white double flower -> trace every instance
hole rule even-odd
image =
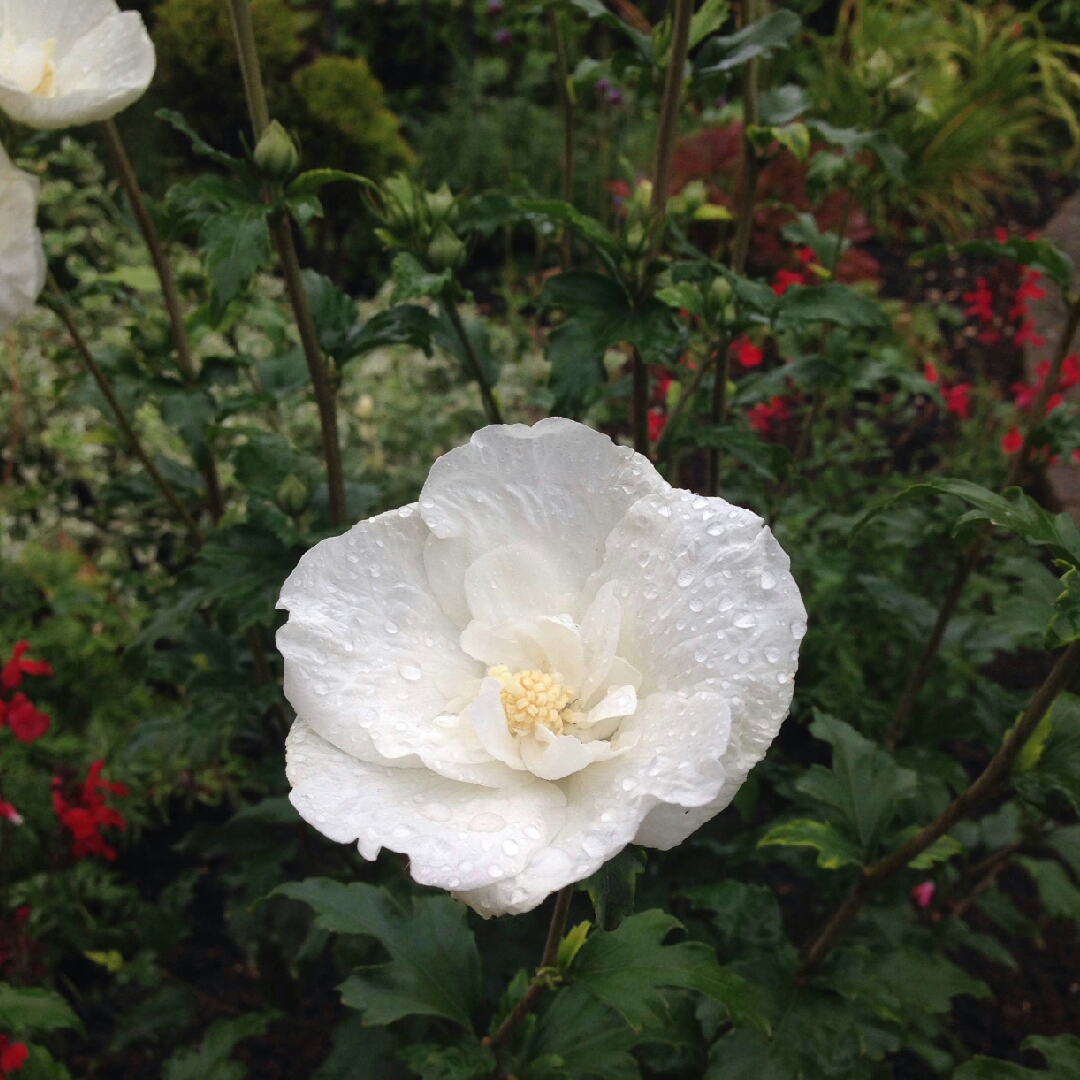
[[[335,841],[357,842],[364,857],[374,859],[382,847],[407,854],[414,880],[451,891],[483,914],[528,911],[552,892],[592,873],[630,842],[670,849],[727,805],[775,736],[788,711],[806,615],[785,554],[759,516],[725,502],[670,488],[647,460],[579,423],[552,418],[533,426],[487,427],[434,464],[418,503],[370,519],[308,551],[284,586],[279,604],[291,613],[277,640],[285,661],[285,691],[298,716],[288,740],[287,769],[294,804],[306,820]]]

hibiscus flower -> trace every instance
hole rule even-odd
[[[645,458],[574,421],[548,418],[535,426],[487,427],[433,464],[418,503],[370,519],[308,551],[283,587],[279,604],[291,613],[277,640],[285,661],[285,692],[298,714],[286,746],[291,799],[303,817],[332,840],[357,843],[364,858],[374,859],[382,847],[407,854],[415,881],[449,890],[484,915],[529,911],[550,893],[590,875],[631,841],[665,850],[678,844],[728,804],[776,735],[789,707],[805,613],[786,555],[759,516],[723,501],[671,488]]]

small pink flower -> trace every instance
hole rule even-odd
[[[910,896],[914,903],[921,909],[926,909],[932,902],[935,891],[935,883],[932,881],[926,881],[916,885],[911,889]]]

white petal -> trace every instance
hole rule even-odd
[[[680,840],[726,806],[770,745],[789,709],[806,615],[788,558],[761,519],[720,499],[705,499],[681,490],[662,496],[650,496],[635,504],[609,537],[604,565],[588,585],[593,591],[612,581],[623,606],[623,626],[618,653],[644,672],[643,693],[666,689],[705,690],[722,695],[731,710],[731,741],[724,758],[725,783],[716,800],[682,819],[685,829]],[[656,838],[646,831],[640,840],[651,842]]]
[[[537,726],[532,734],[523,736],[519,741],[521,759],[530,772],[544,780],[561,780],[585,768],[595,762],[609,759],[616,754],[617,748],[604,741],[584,742],[572,735],[555,735],[543,726]]]
[[[637,708],[637,697],[634,686],[629,684],[610,688],[602,700],[590,710],[584,723],[590,726],[611,718],[631,717]]]
[[[569,420],[549,418],[529,428],[521,425],[488,427],[475,433],[468,444],[453,450],[434,463],[420,497],[421,511],[438,538],[463,537],[474,558],[493,548],[520,543],[544,554],[576,593],[602,560],[605,538],[633,502],[645,494],[670,490],[647,459],[611,442],[606,436]],[[579,619],[581,611],[568,611]]]
[[[37,129],[54,129],[110,119],[143,95],[155,71],[154,47],[137,12],[121,13],[111,0],[79,0],[36,5],[23,0],[7,0],[0,21],[7,44],[39,44],[55,38],[55,96],[45,97],[26,92],[15,80],[4,76],[3,61],[0,57],[0,108],[15,119]],[[57,18],[61,11],[67,12],[67,19]]]
[[[444,889],[472,889],[519,874],[533,855],[546,846],[562,824],[565,798],[555,785],[535,780],[520,782],[511,790],[492,790],[443,779],[426,769],[393,769],[356,760],[319,737],[302,719],[296,720],[287,741],[286,770],[292,789],[290,800],[305,820],[338,843],[357,841],[361,855],[373,860],[382,847],[409,855],[411,874],[417,882]]]
[[[517,626],[512,624],[491,628],[484,624],[474,621],[467,626],[460,636],[460,646],[467,653],[489,667],[503,665],[513,671],[537,668],[543,661],[544,655],[538,644],[529,637],[522,637],[517,631]]]
[[[486,678],[482,682],[480,692],[467,711],[468,719],[480,742],[491,756],[517,770],[525,769],[517,741],[509,730],[501,699],[502,685],[496,678]]]
[[[284,585],[278,605],[291,611],[289,620],[278,633],[278,647],[285,659],[285,692],[293,706],[321,736],[357,758],[373,761],[415,759],[454,779],[491,785],[516,782],[512,771],[491,758],[466,724],[455,724],[452,716],[437,724],[447,707],[446,689],[483,677],[483,667],[458,648],[459,630],[442,611],[427,585],[422,556],[427,527],[410,506],[359,523],[344,535],[325,540],[306,554]]]
[[[599,589],[593,601],[585,612],[580,629],[588,675],[579,691],[580,700],[586,704],[608,684],[608,676],[617,651],[621,628],[621,606],[614,594],[615,582],[608,582]]]
[[[464,579],[470,560],[466,542],[459,538],[441,540],[430,533],[424,546],[424,563],[430,586],[444,612],[462,629],[472,620],[464,590]]]
[[[16,319],[32,310],[45,281],[46,267],[41,235],[35,224],[38,193],[38,182],[36,178],[14,167],[0,145],[0,332],[6,331]]]
[[[484,552],[467,567],[464,580],[465,596],[473,618],[489,626],[532,620],[538,616],[559,614],[575,599],[570,582],[560,576],[557,568],[541,551],[524,544],[509,544]]]
[[[716,694],[703,692],[688,696],[669,692],[650,695],[632,719],[627,735],[637,735],[637,741],[628,752],[591,765],[559,783],[567,798],[565,823],[548,846],[537,851],[524,870],[513,880],[492,884],[483,889],[459,893],[460,898],[482,914],[522,913],[536,907],[551,893],[587,877],[634,839],[643,820],[654,806],[668,804],[684,807],[708,806],[724,784],[724,767],[721,761],[729,738],[730,716],[726,702]]]
[[[569,686],[577,693],[585,677],[586,666],[580,633],[567,616],[538,618],[528,632],[542,649],[546,663],[546,671],[560,674],[562,684]]]

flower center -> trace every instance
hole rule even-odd
[[[52,58],[56,43],[55,38],[44,42],[24,44],[15,49],[8,67],[7,75],[22,89],[33,95],[43,97],[52,97],[55,92],[54,84],[55,68]]]
[[[573,713],[569,706],[574,697],[574,689],[562,684],[562,675],[557,672],[550,674],[534,669],[511,672],[504,666],[489,668],[488,675],[499,680],[502,686],[501,699],[509,729],[515,735],[521,736],[529,733],[538,725],[544,726],[555,735],[561,734],[564,726],[573,721]]]

